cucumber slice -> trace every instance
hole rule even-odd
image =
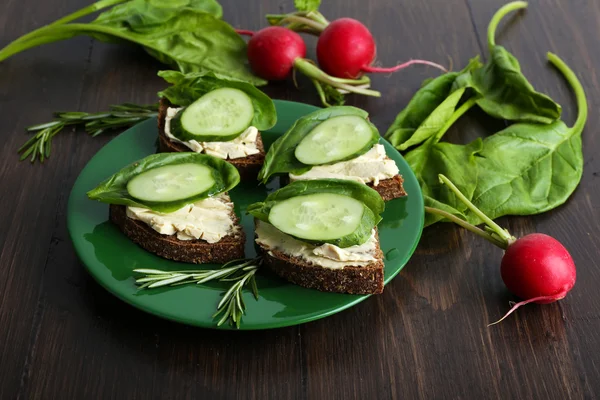
[[[254,110],[252,102],[249,96],[241,90],[232,88],[219,88],[204,95],[176,115],[171,121],[171,132],[180,139],[185,140],[210,141],[226,141],[231,140],[238,136],[249,127],[254,117]]]
[[[362,154],[371,147],[378,139],[378,134],[375,128],[362,117],[353,115],[348,115],[331,118],[319,124],[306,136],[300,141],[295,150],[295,157],[302,163],[308,165],[320,165],[345,160],[351,158],[355,155]]]
[[[268,218],[270,223],[283,232],[302,239],[317,241],[324,241],[336,239],[349,235],[356,231],[361,224],[365,208],[362,202],[348,196],[329,193],[313,194],[293,197],[275,204],[270,211]]]
[[[207,191],[216,184],[213,174],[213,170],[209,167],[205,165],[189,163],[171,165],[154,168],[141,173],[130,180],[127,184],[127,192],[133,197],[141,201],[156,202],[168,202],[186,199]]]

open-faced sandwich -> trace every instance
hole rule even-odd
[[[368,115],[364,110],[347,106],[339,106],[316,111],[301,118],[282,136],[273,143],[265,157],[264,164],[259,173],[259,178],[264,184],[272,175],[287,173],[290,181],[321,179],[345,179],[365,184],[375,189],[385,201],[406,195],[402,185],[403,181],[396,163],[387,156],[383,145],[379,144],[380,136],[376,127],[367,120]]]
[[[158,121],[159,133],[159,152],[188,152],[205,153],[226,160],[235,166],[243,179],[255,179],[263,163],[265,154],[260,131],[271,128],[276,122],[276,113],[274,104],[268,96],[249,83],[220,79],[211,74],[183,74],[173,71],[163,71],[160,75],[173,85],[158,94],[161,96]]]
[[[270,194],[264,201],[250,205],[247,211],[256,218],[256,242],[263,257],[263,264],[283,278],[298,285],[323,291],[357,294],[377,294],[384,290],[384,267],[383,256],[379,243],[377,227],[385,206],[383,199],[376,191],[363,184],[348,180],[324,179],[318,180],[296,181]]]
[[[168,259],[192,263],[220,263],[243,258],[245,236],[234,210],[234,206],[227,192],[239,183],[240,177],[235,167],[221,159],[207,155],[189,153],[167,153],[151,155],[122,169],[87,194],[89,198],[110,204],[110,219],[129,238],[146,250]]]

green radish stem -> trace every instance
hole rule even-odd
[[[267,14],[266,18],[271,25],[284,26],[296,32],[302,32],[312,34],[318,36],[327,26],[329,22],[319,11],[298,11],[297,12],[286,14]]]
[[[330,85],[336,88],[359,94],[376,97],[382,97],[380,92],[364,88],[357,87],[352,85],[360,84],[359,85],[365,84],[364,80],[360,79],[344,79],[331,76],[320,69],[307,59],[297,58],[294,62],[294,68],[300,71],[312,80],[316,80],[323,83]]]
[[[495,33],[498,25],[505,15],[513,11],[525,8],[528,6],[528,3],[524,1],[515,1],[510,3],[509,3],[499,9],[493,16],[488,26],[487,36],[488,44],[490,52],[495,45]]]
[[[326,28],[326,24],[321,23],[308,18],[303,17],[294,15],[289,15],[284,18],[280,21],[278,25],[285,25],[286,23],[290,23],[307,26],[311,28],[311,33],[314,29],[315,34],[322,32]]]
[[[489,241],[499,247],[503,249],[507,249],[507,243],[500,240],[491,234],[482,229],[475,226],[462,219],[461,219],[454,215],[445,211],[439,209],[426,206],[425,211],[432,214],[436,214],[444,217],[448,219],[462,227],[468,230]]]
[[[500,248],[505,249],[517,239],[511,235],[492,220],[480,210],[460,192],[460,190],[445,176],[439,173],[440,182],[448,187],[458,198],[462,202],[486,224],[486,229],[484,230],[470,223],[442,210],[430,207],[425,207],[426,212],[443,216],[474,233],[484,238]]]
[[[572,70],[554,53],[548,52],[547,57],[548,61],[561,72],[571,87],[575,94],[578,110],[577,119],[571,129],[578,131],[582,131],[587,120],[588,112],[588,106],[585,93],[580,81]]]
[[[480,210],[460,192],[460,190],[445,176],[441,174],[438,175],[440,182],[444,184],[449,187],[452,192],[458,197],[460,201],[464,204],[486,224],[490,229],[494,231],[502,241],[506,243],[506,247],[516,240],[516,239],[505,230],[497,224],[486,215]]]

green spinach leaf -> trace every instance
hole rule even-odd
[[[88,198],[106,203],[149,208],[155,211],[166,213],[173,212],[190,203],[231,190],[239,183],[240,177],[236,168],[228,162],[208,155],[192,153],[161,153],[148,156],[122,169],[101,183],[95,188],[87,193]],[[205,192],[186,199],[162,203],[146,202],[133,198],[127,190],[127,183],[134,177],[145,171],[152,169],[169,165],[185,164],[192,163],[205,165],[213,169],[213,177],[216,182],[214,186]]]
[[[369,114],[365,111],[354,107],[346,106],[338,106],[319,110],[309,114],[297,120],[287,132],[276,140],[271,146],[265,157],[265,160],[257,178],[265,184],[271,176],[281,173],[292,173],[298,175],[309,171],[312,167],[297,160],[294,153],[297,146],[303,138],[307,135],[318,125],[326,120],[337,116],[348,115],[355,115],[366,119]],[[379,138],[377,130],[373,125],[369,123],[373,131],[373,142],[371,146],[376,143]],[[361,153],[355,154],[348,158],[353,158],[369,150],[366,146]]]
[[[428,197],[440,203],[445,204],[460,213],[468,208],[444,185],[439,182],[438,174],[443,174],[450,178],[467,198],[471,199],[476,189],[479,177],[476,162],[476,155],[483,149],[482,139],[478,139],[467,145],[458,145],[444,142],[440,143],[435,142],[435,136],[421,146],[414,149],[406,154],[405,158],[414,172],[420,184],[424,196]],[[426,226],[441,220],[438,216],[428,215],[426,219]]]
[[[380,214],[385,210],[385,204],[378,192],[365,185],[352,181],[333,179],[321,179],[323,180],[297,181],[292,183],[268,195],[266,199],[262,202],[255,203],[248,206],[247,212],[262,221],[269,223],[269,214],[273,206],[279,202],[294,197],[313,194],[328,193],[336,194],[351,197],[363,203],[365,207],[365,211],[359,228],[351,234],[334,240],[329,240],[326,242],[342,247],[347,247],[363,243],[370,237],[372,229],[382,220]],[[298,239],[312,243],[323,243],[300,238]]]
[[[552,122],[559,118],[561,113],[561,107],[547,95],[537,92],[522,74],[517,59],[501,46],[497,45],[491,49],[491,59],[483,68],[472,71],[470,84],[481,96],[477,101],[478,106],[482,108],[486,113],[494,117],[513,121],[528,122],[535,122],[547,124]]]
[[[130,42],[140,45],[151,55],[163,63],[176,67],[183,72],[213,72],[229,78],[248,82],[258,86],[266,84],[266,81],[253,75],[248,66],[246,53],[247,45],[229,24],[219,19],[222,12],[220,6],[213,0],[179,0],[171,1],[147,0],[132,0],[107,10],[90,23],[70,23],[72,21],[101,9],[117,4],[119,0],[102,0],[26,35],[10,44],[0,51],[0,61],[20,52],[44,44],[67,39],[80,35],[87,35],[102,41],[113,42]]]
[[[521,122],[535,122],[548,124],[558,119],[561,113],[561,107],[548,96],[536,91],[522,73],[518,60],[503,47],[495,44],[495,32],[499,23],[505,15],[514,10],[528,6],[526,2],[512,2],[499,9],[494,15],[488,26],[488,45],[490,53],[490,59],[483,68],[478,68],[464,74],[456,80],[454,87],[471,87],[480,94],[477,104],[489,115],[498,118]]]
[[[449,105],[453,100],[442,107],[446,112],[436,111],[448,98],[454,91],[462,88],[458,87],[453,87],[456,79],[462,75],[470,73],[471,70],[478,68],[482,65],[477,56],[469,61],[469,63],[461,72],[449,72],[431,80],[425,84],[418,90],[409,103],[398,115],[393,123],[387,131],[385,137],[392,145],[399,149],[404,150],[410,146],[418,144],[427,139],[432,130],[430,126],[435,125],[441,127],[447,121],[443,121],[440,117],[445,116],[447,120],[451,115],[446,114],[450,109]],[[413,139],[411,144],[408,147],[405,143],[418,133],[424,138],[420,140]],[[436,116],[427,121],[430,116],[436,112]],[[427,132],[427,135],[422,135],[423,132]],[[456,101],[460,101],[460,96]]]
[[[165,64],[177,66],[181,72],[212,72],[228,78],[245,81],[259,86],[267,82],[252,74],[247,64],[246,43],[234,30],[229,24],[207,13],[198,10],[182,9],[163,22],[153,22],[148,25],[132,25],[119,21],[106,23],[76,24],[81,27],[81,33],[88,33],[102,40],[124,39],[135,42],[143,46],[154,57]],[[143,10],[139,9],[136,16],[142,15]]]
[[[581,178],[583,165],[581,131],[568,128],[561,120],[548,125],[516,124],[485,139],[481,157],[476,160],[480,178],[472,202],[492,219],[505,215],[528,215],[544,212],[564,203],[577,186]]]
[[[212,73],[203,73],[193,72],[185,74],[177,71],[159,71],[158,75],[172,85],[159,93],[159,96],[167,98],[172,104],[179,106],[187,106],[205,94],[218,88],[227,87],[238,89],[244,91],[250,98],[252,102],[254,110],[254,117],[251,124],[261,130],[266,130],[271,128],[275,125],[277,118],[275,107],[273,101],[264,93],[249,83],[239,81],[235,81],[221,78]]]
[[[437,107],[433,111],[421,124],[404,143],[400,144],[397,149],[402,151],[421,143],[438,133],[447,123],[453,115],[460,100],[465,92],[465,88],[460,88],[452,93]]]
[[[130,27],[134,30],[142,30],[156,25],[160,25],[176,17],[181,11],[186,10],[206,12],[216,18],[222,18],[222,8],[218,2],[214,0],[171,0],[167,1],[161,0],[131,0],[119,5],[118,5],[99,15],[93,22],[101,24],[126,27]]]
[[[583,88],[574,73],[562,60],[552,53],[548,53],[549,61],[562,72],[575,93],[578,106],[578,117],[572,128],[568,127],[560,120],[547,125],[528,123],[515,124],[496,134],[486,138],[483,142],[483,148],[476,160],[479,175],[477,187],[471,201],[492,219],[505,215],[529,215],[548,211],[564,203],[575,190],[581,178],[583,170],[583,159],[581,135],[587,120],[587,102]],[[474,215],[467,212],[467,219],[472,223],[482,222]]]

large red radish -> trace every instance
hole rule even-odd
[[[376,55],[376,46],[372,35],[368,28],[360,22],[351,18],[340,18],[328,24],[326,28],[321,32],[317,44],[317,57],[320,67],[329,74],[336,77],[351,79],[357,78],[363,74],[377,72],[388,73],[400,70],[414,64],[425,64],[446,71],[443,66],[426,60],[413,60],[388,68],[381,68],[372,66]]]
[[[430,213],[440,215],[482,237],[505,250],[501,263],[501,276],[508,290],[523,300],[517,303],[499,320],[489,325],[496,324],[504,319],[519,307],[530,303],[547,304],[563,299],[574,286],[576,279],[576,271],[575,264],[569,252],[559,241],[547,235],[538,233],[530,234],[518,239],[514,237],[494,222],[469,201],[447,177],[439,174],[440,182],[444,184],[476,215],[486,224],[486,230],[481,229],[449,213],[435,208],[425,207],[426,211]]]

